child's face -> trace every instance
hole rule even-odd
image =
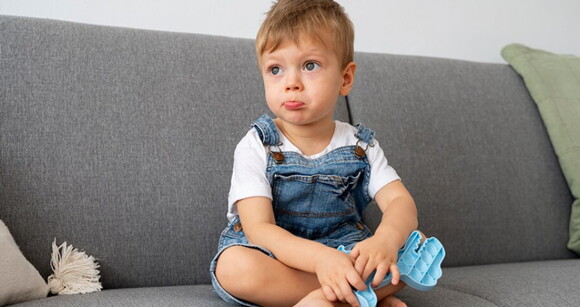
[[[263,53],[260,60],[260,66],[264,83],[266,100],[270,109],[277,117],[286,122],[297,125],[309,125],[318,123],[322,121],[332,121],[336,102],[339,94],[347,95],[352,87],[356,65],[351,61],[344,70],[340,66],[338,58],[334,51],[320,42],[310,39],[301,39],[298,44],[288,40],[283,42],[275,51]]]

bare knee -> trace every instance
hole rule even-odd
[[[400,281],[397,285],[395,285],[389,284],[379,289],[376,289],[375,292],[379,301],[380,301],[396,293],[402,289],[406,286],[405,282]]]
[[[381,300],[377,306],[382,307],[407,307],[407,306],[403,301],[399,299],[394,296],[389,296]]]
[[[245,293],[251,293],[263,286],[259,273],[261,272],[260,265],[263,261],[264,257],[268,256],[257,250],[241,246],[233,246],[223,251],[218,259],[215,273],[217,279],[222,287],[231,294],[237,297],[243,297]]]

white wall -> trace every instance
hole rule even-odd
[[[356,28],[355,50],[359,51],[407,54],[454,58],[486,62],[504,62],[500,55],[501,48],[508,43],[517,42],[554,52],[580,55],[580,0],[478,0],[338,0],[346,9]],[[52,0],[0,0],[0,14],[39,17],[108,25],[253,38],[266,12],[271,4],[269,0]]]

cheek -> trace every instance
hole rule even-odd
[[[340,94],[340,81],[339,81],[335,79],[326,79],[325,82],[321,82],[317,84],[315,93],[320,96],[329,97],[332,99],[336,96]]]
[[[276,100],[276,92],[273,86],[269,85],[265,83],[264,86],[264,92],[266,101],[268,105],[269,106],[273,106],[273,104]]]
[[[269,93],[273,92],[273,88],[272,83],[264,79],[263,82],[264,92],[267,97],[269,94]]]
[[[266,76],[268,77],[263,77],[264,92],[267,98],[268,97],[275,97],[276,95],[280,95],[284,90],[283,85],[284,87],[284,80],[281,78],[275,78],[271,76]]]

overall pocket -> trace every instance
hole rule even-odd
[[[363,171],[359,171],[353,175],[345,177],[318,174],[314,175],[285,175],[275,174],[273,185],[274,210],[277,224],[303,237],[320,236],[348,220],[356,213],[356,205],[351,193],[357,186],[362,178]]]

